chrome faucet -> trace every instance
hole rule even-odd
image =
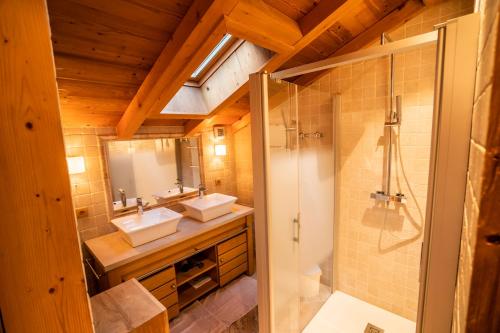
[[[183,187],[183,181],[181,179],[177,179],[176,183],[174,184],[179,188],[179,192],[182,193],[184,192]]]
[[[136,198],[137,208],[137,213],[138,215],[142,215],[144,211],[144,207],[141,196]]]
[[[203,198],[206,190],[206,188],[203,184],[199,184],[198,189],[198,194],[200,199]]]
[[[118,191],[120,194],[120,198],[122,205],[122,207],[126,207],[127,205],[127,200],[125,190],[121,188],[119,188]]]

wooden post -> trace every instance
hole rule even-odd
[[[0,0],[0,211],[0,305],[6,332],[93,332],[72,202],[63,141],[48,14],[45,0],[24,0],[20,1]]]

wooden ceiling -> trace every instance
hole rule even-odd
[[[194,118],[203,118],[228,115],[234,123],[248,111],[247,84],[241,85],[208,116],[185,117],[162,115],[157,112],[141,112],[142,99],[150,98],[157,110],[161,110],[179,87],[170,83],[182,84],[182,75],[189,75],[189,67],[197,67],[219,35],[226,32],[219,22],[226,20],[226,26],[237,26],[236,30],[268,48],[274,48],[277,53],[268,63],[266,69],[271,70],[286,68],[326,58],[355,43],[358,48],[371,41],[376,34],[402,23],[424,6],[419,1],[415,0],[225,0],[74,0],[48,0],[53,43],[63,122],[65,126],[116,126],[136,117],[133,121],[151,125],[188,125],[192,128],[203,120]],[[187,22],[194,18],[206,25],[207,20],[212,19],[212,34],[203,39],[205,44],[194,47],[184,40],[194,43],[196,39],[193,32],[204,27],[200,22]],[[254,16],[255,27],[246,27],[249,31],[241,31],[237,21],[251,18],[254,7],[256,15],[269,15],[260,21]],[[168,59],[175,60],[175,56],[185,62],[181,67],[184,72],[170,70]],[[162,82],[156,96],[140,95],[139,87],[153,89]],[[281,24],[269,29],[265,26],[270,20]],[[220,6],[221,16],[216,18],[212,12]],[[145,83],[145,79],[153,67],[152,75]],[[193,31],[179,31],[188,28],[190,23]],[[395,16],[399,12],[397,19],[388,20],[391,15]],[[267,34],[270,29],[269,35],[260,37],[256,33]],[[168,92],[160,91],[164,84]],[[133,133],[134,127],[127,131]],[[182,54],[174,55],[179,50]]]
[[[132,99],[165,45],[193,2],[190,0],[48,0],[49,13],[63,121],[66,126],[116,126],[123,113]]]

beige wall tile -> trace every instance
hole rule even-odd
[[[103,154],[99,136],[102,135],[115,135],[115,128],[86,128],[63,128],[66,151],[66,156],[83,156],[85,163],[85,172],[81,174],[70,175],[70,179],[72,187],[72,195],[75,208],[86,208],[88,211],[88,217],[77,219],[77,224],[80,235],[81,242],[116,230],[110,222],[110,218],[108,210],[108,205],[111,198],[108,198],[105,186],[107,179],[106,173],[104,169]],[[156,127],[152,130],[141,128],[139,132],[144,133],[179,134],[179,128],[175,127]]]

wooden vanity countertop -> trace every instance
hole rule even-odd
[[[168,332],[167,322],[168,323],[166,308],[158,301],[135,279],[131,279],[123,283],[94,296],[90,300],[93,317],[94,328],[96,333],[112,333],[135,332]]]
[[[105,272],[107,272],[158,251],[177,244],[232,222],[245,216],[253,214],[254,208],[236,204],[232,207],[232,212],[207,222],[200,222],[186,216],[182,218],[177,227],[177,232],[168,236],[164,237],[136,247],[132,247],[124,240],[119,232],[115,232],[85,241],[85,244],[94,257],[98,260]]]

